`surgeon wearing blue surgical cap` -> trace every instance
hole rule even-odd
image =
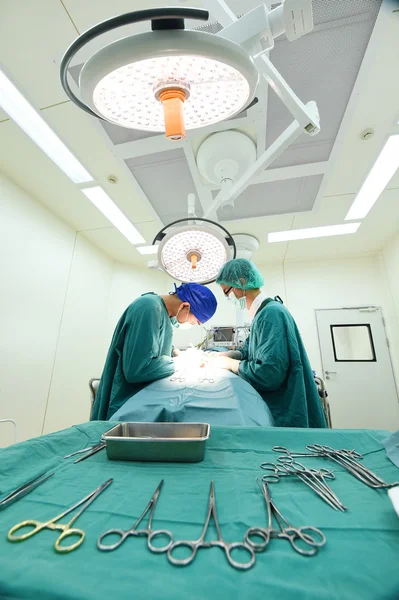
[[[124,312],[115,329],[92,410],[91,420],[108,420],[130,398],[151,382],[172,375],[176,369],[172,356],[173,327],[185,328],[207,322],[216,313],[217,301],[210,289],[197,283],[187,283],[181,285],[168,295],[159,295],[152,293],[145,294],[133,301]]]

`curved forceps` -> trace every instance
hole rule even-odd
[[[317,528],[312,526],[303,526],[296,528],[292,526],[277,508],[272,499],[267,482],[263,482],[263,487],[261,487],[257,478],[257,483],[261,490],[267,506],[268,524],[267,528],[257,527],[253,527],[247,530],[245,537],[245,541],[257,552],[264,551],[269,543],[271,537],[275,537],[288,540],[295,551],[301,555],[312,556],[316,554],[319,547],[322,547],[326,541],[324,534]],[[298,539],[310,546],[310,550],[306,550],[296,543]],[[272,527],[272,516],[273,514],[279,526],[279,530]],[[263,542],[253,542],[253,537],[261,538]]]
[[[213,383],[215,382],[214,378],[208,376],[209,366],[208,364],[205,364],[203,368],[205,372],[203,376],[197,379],[199,383],[203,383],[206,381],[210,382],[208,383]]]
[[[161,481],[143,512],[139,518],[129,530],[113,529],[108,530],[103,533],[98,540],[97,545],[98,549],[102,551],[112,551],[120,547],[125,540],[131,536],[147,536],[147,544],[150,551],[154,553],[161,553],[165,552],[171,547],[173,540],[172,533],[167,530],[152,530],[152,521],[159,495],[164,482],[162,479]],[[170,540],[164,547],[157,547],[152,544],[152,540],[156,537],[161,535],[166,536]],[[114,544],[103,544],[102,540],[112,534],[120,536],[119,538]],[[144,529],[137,529],[140,524],[149,511],[148,527]]]
[[[62,531],[55,543],[55,550],[60,553],[67,553],[72,551],[79,547],[85,538],[85,532],[80,529],[71,527],[73,524],[86,509],[102,492],[102,491],[112,483],[113,479],[109,479],[95,490],[88,495],[73,506],[59,515],[46,522],[42,522],[35,520],[26,520],[19,523],[12,527],[8,533],[8,540],[12,542],[18,542],[23,541],[45,529],[58,530]],[[68,523],[64,524],[55,522],[57,521],[76,509],[81,506],[82,507],[72,518]],[[68,546],[62,546],[60,541],[71,536],[76,536],[80,539]],[[34,528],[27,533],[17,536],[14,535],[17,530],[21,529],[26,526],[30,526]]]
[[[262,476],[262,481],[268,483],[278,483],[282,477],[288,476],[287,468],[286,470],[284,464],[277,464],[270,462],[264,462],[259,466],[268,473]]]
[[[185,378],[184,373],[181,375],[177,375],[177,373],[175,373],[170,379],[171,383],[172,382],[178,381],[180,383],[184,383],[185,382]]]
[[[210,487],[208,511],[204,526],[200,537],[196,540],[182,540],[174,542],[168,550],[168,558],[171,563],[178,566],[185,566],[190,564],[194,559],[199,548],[221,547],[224,551],[228,561],[231,566],[237,569],[244,570],[250,569],[255,564],[255,554],[253,548],[245,542],[240,542],[228,543],[224,541],[221,533],[216,510],[214,481],[212,481]],[[250,560],[245,563],[241,563],[234,560],[231,555],[231,551],[236,548],[244,549],[250,556]],[[211,517],[213,517],[218,539],[207,542],[205,539]],[[186,559],[176,559],[173,555],[173,551],[179,547],[185,547],[191,549],[191,553]]]
[[[339,452],[346,457],[351,458],[362,458],[362,455],[353,449],[354,450],[348,450],[344,449],[337,451],[327,446],[323,446],[319,444],[313,444],[305,446],[309,453],[303,452],[292,452],[287,448],[283,446],[275,446],[271,449],[274,451],[291,458],[310,457],[324,457],[329,456],[328,452]]]
[[[332,454],[336,454],[350,458],[355,459],[362,459],[363,455],[355,450],[354,449],[350,450],[344,449],[337,450],[331,447],[326,445],[316,444],[306,445],[306,449],[313,453],[313,455],[318,455],[324,456]]]
[[[310,488],[335,510],[339,510],[344,511],[348,508],[344,506],[328,484],[326,480],[329,479],[335,479],[334,471],[323,468],[318,470],[306,467],[291,456],[286,455],[278,457],[277,461],[285,468],[288,474],[293,474]]]
[[[205,383],[203,382],[208,381],[210,383],[214,383],[215,381],[214,379],[206,376],[206,373],[205,376],[197,379],[199,383]]]
[[[314,477],[317,477],[329,479],[335,479],[335,475],[333,470],[328,469],[324,468],[317,469],[309,468],[297,461],[291,456],[281,456],[276,459],[279,464],[275,466],[282,467],[286,472],[286,474],[293,474],[298,475],[302,474]]]
[[[322,446],[318,444],[315,444],[307,447],[314,451],[316,455],[322,455],[338,463],[359,480],[363,483],[375,489],[395,487],[399,482],[387,483],[372,471],[359,462],[357,459],[364,457],[362,455],[354,450],[337,450],[328,446]]]

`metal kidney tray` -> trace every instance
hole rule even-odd
[[[210,425],[206,423],[167,423],[125,422],[117,425],[102,435],[102,439],[106,442],[107,459],[119,460],[165,462],[200,462],[204,458],[206,442],[210,435]]]

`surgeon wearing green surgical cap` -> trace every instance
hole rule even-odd
[[[219,272],[216,282],[220,285],[226,297],[233,301],[237,308],[247,308],[252,322],[250,334],[238,358],[232,358],[229,352],[214,359],[216,366],[232,371],[250,383],[262,396],[272,413],[276,426],[287,427],[327,427],[326,421],[307,355],[296,324],[288,310],[284,307],[280,298],[269,298],[261,289],[264,282],[262,275],[251,261],[244,259],[235,259],[226,263]]]

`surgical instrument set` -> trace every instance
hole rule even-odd
[[[329,458],[343,467],[351,474],[363,483],[374,489],[389,488],[399,485],[399,482],[388,483],[384,481],[372,471],[360,463],[357,459],[363,459],[362,455],[354,450],[336,449],[318,444],[306,445],[307,453],[292,453],[286,448],[282,446],[274,446],[273,451],[282,453],[293,459],[299,457],[320,457]]]
[[[294,475],[311,489],[328,504],[336,510],[340,510],[344,512],[346,508],[339,499],[328,484],[326,479],[336,479],[333,471],[325,469],[310,469],[290,456],[281,456],[277,458],[277,463],[267,462],[261,463],[260,467],[268,472],[262,477],[262,481],[269,483],[279,482],[281,478],[290,475]]]
[[[256,552],[262,552],[266,550],[271,538],[284,539],[288,540],[295,551],[300,554],[306,556],[311,556],[315,555],[320,547],[324,546],[326,539],[323,533],[317,527],[309,526],[293,527],[278,509],[271,496],[268,483],[264,480],[261,487],[258,479],[255,479],[261,491],[266,504],[267,514],[267,527],[252,527],[248,529],[245,535],[245,542]],[[273,526],[273,515],[278,525],[278,529]],[[306,546],[311,547],[306,550]],[[261,539],[262,541],[255,541]]]
[[[61,533],[57,539],[54,546],[55,550],[60,553],[65,553],[70,552],[76,549],[81,545],[85,538],[85,532],[81,529],[71,527],[74,523],[92,502],[112,483],[113,479],[109,479],[77,503],[65,511],[46,522],[31,519],[23,521],[13,526],[8,533],[8,540],[12,542],[20,542],[25,540],[46,529],[57,530],[61,530]],[[79,507],[81,507],[68,523],[64,524],[56,522]],[[62,541],[71,536],[78,537],[77,541],[67,546],[61,545]],[[25,534],[15,535],[15,532],[26,527],[34,527]]]

